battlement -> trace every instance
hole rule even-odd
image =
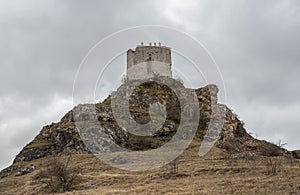
[[[158,45],[155,43],[149,43],[149,45],[145,45],[142,43],[137,46],[135,50],[129,49],[127,52],[127,78],[135,80],[140,79],[144,79],[153,77],[155,75],[172,77],[171,66],[171,50],[169,47],[163,46],[159,42]]]

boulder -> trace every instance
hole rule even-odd
[[[297,159],[300,159],[300,150],[296,150],[292,151],[292,156]]]

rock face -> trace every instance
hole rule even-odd
[[[74,123],[62,121],[58,123],[53,123],[50,125],[44,126],[39,134],[35,137],[33,141],[26,145],[19,154],[15,158],[14,162],[25,161],[31,161],[31,160],[51,155],[56,155],[62,153],[84,153],[88,152],[77,131]]]
[[[35,170],[35,167],[32,163],[30,166],[25,168],[18,172],[17,172],[16,176],[20,176],[31,173],[32,172]]]
[[[292,156],[297,159],[300,159],[300,150],[296,150],[292,151]]]
[[[111,106],[112,95],[110,96],[101,103],[95,104],[83,104],[77,106],[66,114],[58,123],[54,123],[43,127],[39,134],[30,143],[26,145],[16,157],[14,163],[22,161],[28,161],[52,155],[91,153],[100,152],[112,152],[117,149],[112,147],[110,143],[117,143],[119,146],[135,150],[146,150],[159,147],[169,141],[176,132],[180,119],[180,112],[187,112],[192,119],[195,108],[200,110],[200,119],[198,129],[195,136],[199,139],[208,139],[217,135],[218,141],[216,146],[227,150],[235,154],[237,153],[252,152],[264,155],[281,155],[285,152],[272,144],[254,139],[246,131],[242,123],[234,113],[226,106],[218,103],[217,95],[218,89],[216,85],[209,85],[195,90],[199,104],[199,107],[180,109],[180,104],[174,92],[167,86],[171,85],[179,89],[184,88],[183,84],[171,78],[165,78],[165,81],[169,84],[163,85],[154,81],[145,83],[134,89],[129,99],[129,109],[131,117],[137,122],[141,124],[147,124],[151,119],[149,113],[149,105],[159,102],[161,104],[166,106],[166,119],[161,128],[154,132],[148,136],[138,136],[119,126],[114,116]],[[224,125],[219,133],[210,132],[210,135],[206,135],[207,130],[211,120],[214,120],[224,112]],[[116,92],[114,92],[126,97],[126,89],[135,85],[134,81],[130,81],[120,86]],[[299,157],[299,152],[295,152],[294,157]],[[118,106],[124,106],[121,102]],[[240,158],[242,155],[234,155]],[[125,115],[124,122],[127,122]],[[272,152],[265,152],[271,150]]]

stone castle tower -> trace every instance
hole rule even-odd
[[[136,47],[135,51],[130,49],[127,52],[127,79],[132,80],[147,79],[152,77],[156,75],[159,76],[165,76],[172,77],[171,64],[171,49],[165,46],[161,46],[160,42],[157,46],[155,42],[153,45],[150,43],[146,46],[142,43]]]

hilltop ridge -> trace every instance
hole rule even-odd
[[[111,96],[107,97],[103,102],[95,104],[82,104],[77,106],[66,114],[62,118],[59,122],[44,126],[38,135],[29,143],[24,147],[16,157],[13,164],[23,161],[29,161],[53,155],[70,154],[88,154],[99,151],[109,151],[113,152],[114,148],[109,147],[111,142],[117,143],[121,146],[136,150],[146,150],[156,148],[167,142],[173,136],[180,121],[180,112],[179,103],[174,92],[164,85],[159,84],[154,81],[148,82],[136,88],[132,95],[130,100],[131,104],[130,109],[131,114],[136,121],[140,123],[145,123],[149,122],[150,118],[148,110],[150,104],[156,101],[164,102],[167,106],[168,116],[162,128],[155,132],[152,137],[146,137],[136,136],[119,127],[113,115],[111,107]],[[216,85],[211,84],[195,90],[199,102],[200,116],[199,125],[196,134],[195,139],[200,141],[204,139],[209,123],[217,116],[212,116],[212,105],[216,106],[221,111],[225,113],[224,124],[221,131],[218,136],[216,147],[223,148],[230,152],[237,153],[251,152],[253,154],[269,156],[278,156],[288,154],[289,152],[273,144],[255,139],[248,134],[243,124],[233,112],[225,105],[219,104],[217,98],[218,89]],[[85,125],[87,122],[89,130],[103,132],[109,136],[105,138],[98,135],[97,148],[88,148],[80,136],[77,125]],[[137,81],[128,81],[128,83],[121,85],[116,92],[123,94],[128,86]],[[171,78],[166,77],[165,79],[177,88],[181,87],[184,88],[183,84]],[[101,127],[97,124],[91,126],[92,123],[86,121],[96,121],[100,121]],[[92,114],[95,108],[96,115]],[[221,114],[218,111],[215,115]]]
[[[95,194],[104,194],[108,193],[119,194],[138,194],[147,192],[152,193],[207,193],[255,193],[286,193],[287,189],[291,193],[299,192],[295,178],[300,178],[297,171],[300,165],[297,159],[299,153],[295,151],[291,152],[279,146],[266,141],[253,138],[246,130],[242,121],[225,105],[218,103],[218,87],[212,84],[196,89],[186,89],[182,83],[166,76],[163,84],[154,78],[140,85],[136,85],[142,81],[129,80],[125,82],[102,102],[94,104],[79,104],[63,116],[59,122],[44,126],[37,136],[23,148],[15,158],[13,164],[0,172],[0,189],[7,194],[28,194],[62,192],[66,190],[60,187],[50,190],[38,176],[49,167],[49,162],[65,160],[71,156],[70,170],[81,170],[80,176],[81,180],[70,188],[74,194],[90,193]],[[172,162],[162,167],[147,171],[133,172],[117,169],[100,161],[94,154],[105,153],[115,153],[119,147],[125,148],[135,151],[146,151],[158,148],[168,143],[175,136],[181,121],[182,111],[186,114],[190,122],[195,121],[194,117],[195,109],[200,109],[200,117],[194,137],[186,150]],[[146,124],[153,120],[159,120],[160,116],[151,116],[151,105],[165,105],[166,111],[166,119],[158,130],[144,129],[148,136],[141,136],[136,133],[133,125],[131,130],[119,126],[119,124],[128,124],[127,116],[120,114],[118,122],[112,108],[112,100],[116,94],[128,98],[130,117],[140,124]],[[194,91],[197,97],[197,105],[190,107],[180,104],[179,98],[169,86],[188,92]],[[199,148],[206,141],[217,139],[207,154],[203,156],[198,156]],[[115,163],[127,163],[127,159],[120,157],[112,159]],[[115,103],[121,112],[126,105],[122,102]],[[182,134],[181,140],[185,140],[188,135],[189,124],[186,125],[187,132]],[[278,176],[265,180],[266,175],[271,173]],[[276,186],[272,188],[265,187],[276,180]],[[239,186],[251,181],[248,187],[239,188]],[[129,97],[126,92],[131,86],[133,90]],[[223,119],[222,125],[220,130],[217,122]],[[288,168],[282,168],[282,163],[287,164]],[[227,186],[226,182],[232,186]]]

